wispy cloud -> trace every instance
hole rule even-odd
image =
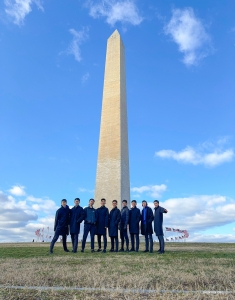
[[[14,187],[13,185],[11,189],[9,189],[9,193],[15,196],[22,196],[26,195],[25,191],[25,187],[21,185],[15,185]]]
[[[43,11],[44,9],[43,10],[42,2],[39,0],[4,0],[5,7],[6,5],[5,11],[10,18],[12,19],[14,23],[18,25],[22,25],[24,22],[25,17],[32,11],[32,7],[34,3],[38,8],[39,9]]]
[[[82,80],[82,85],[84,85],[86,83],[90,76],[89,72],[86,72],[82,77],[81,82]]]
[[[78,192],[85,193],[83,192],[92,193],[95,191],[93,190],[91,190],[84,188],[79,187],[78,190]]]
[[[211,51],[211,45],[210,36],[208,35],[202,22],[199,18],[196,17],[192,8],[186,8],[184,9],[174,9],[171,20],[169,22],[165,27],[165,34],[170,35],[175,43],[179,46],[179,51],[184,54],[183,63],[188,66],[193,65],[197,65],[199,61],[208,55]]]
[[[188,146],[184,149],[180,151],[168,150],[162,150],[155,152],[155,156],[162,158],[172,159],[182,163],[189,164],[198,165],[200,164],[209,167],[214,167],[224,163],[229,162],[233,160],[235,154],[233,149],[223,149],[223,147],[225,140],[219,139],[215,145],[207,142],[202,144],[195,148]]]
[[[159,185],[150,185],[138,187],[135,187],[131,188],[131,191],[137,194],[134,196],[136,196],[140,194],[145,194],[151,196],[149,197],[157,198],[161,197],[162,193],[167,189],[167,186],[163,184]]]
[[[87,5],[89,8],[89,14],[94,18],[105,18],[106,23],[107,23],[112,26],[113,26],[118,22],[125,23],[129,23],[133,25],[139,25],[143,20],[134,1],[132,0],[122,0],[118,1],[114,0],[105,0],[101,1],[87,1]]]
[[[70,29],[69,32],[73,35],[73,39],[68,48],[66,52],[68,53],[66,54],[70,54],[74,55],[76,61],[77,60],[79,63],[82,59],[81,55],[81,51],[80,47],[83,42],[88,38],[88,29],[89,28],[85,27],[80,31],[76,31],[75,29]]]

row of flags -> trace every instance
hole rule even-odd
[[[175,229],[176,228],[165,227],[165,231],[167,232],[171,232],[175,234],[179,234],[176,236],[170,237],[166,237],[166,241],[177,241],[185,239],[189,237],[189,234],[187,230]]]
[[[49,235],[49,227],[46,227],[46,230],[44,230],[44,226],[42,229],[37,229],[35,232],[36,238],[37,236],[37,241],[43,242],[50,241],[50,240],[52,237],[53,236]]]

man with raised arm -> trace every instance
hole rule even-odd
[[[86,241],[88,235],[90,232],[91,244],[91,251],[93,254],[94,250],[94,237],[96,229],[96,211],[94,207],[93,206],[95,201],[92,197],[89,201],[89,206],[84,209],[84,232],[82,242],[82,248],[81,252],[84,252]]]
[[[73,250],[72,251],[73,253],[77,253],[78,243],[78,238],[80,231],[80,225],[83,220],[84,216],[84,212],[82,207],[78,204],[80,204],[80,200],[79,198],[75,198],[74,202],[74,206],[70,211],[70,232]]]
[[[97,252],[99,252],[106,253],[107,243],[107,232],[109,217],[109,211],[107,207],[105,206],[106,202],[106,200],[107,199],[103,198],[101,200],[101,205],[96,211],[97,220],[96,221],[96,232],[98,239],[98,248]],[[101,246],[101,238],[103,235],[103,240],[104,244],[103,251],[102,251]]]
[[[160,249],[157,251],[159,254],[163,254],[164,252],[164,241],[163,224],[163,213],[167,213],[169,211],[164,208],[160,206],[159,207],[159,202],[158,200],[154,200],[154,231],[157,237],[158,237]]]
[[[60,235],[62,235],[63,247],[65,252],[69,252],[68,248],[67,247],[67,235],[69,235],[69,227],[70,210],[67,204],[67,200],[66,199],[62,199],[61,202],[61,207],[56,211],[54,227],[54,236],[51,242],[50,247],[50,254],[53,254],[53,251],[54,245],[58,239]]]

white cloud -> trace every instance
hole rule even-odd
[[[131,191],[137,193],[137,195],[140,194],[145,193],[151,197],[156,198],[162,197],[161,196],[161,195],[167,188],[167,186],[163,184],[159,185],[150,185],[146,186],[136,187],[131,188]]]
[[[78,190],[78,192],[84,193],[82,192],[94,193],[94,190],[91,190],[84,188],[79,187]]]
[[[73,39],[69,46],[67,50],[67,54],[71,54],[74,55],[76,61],[77,60],[79,62],[82,60],[80,47],[83,42],[88,38],[88,28],[86,27],[79,31],[77,31],[74,29],[73,28],[68,31],[73,35]]]
[[[89,72],[87,72],[82,76],[82,80],[81,80],[83,85],[86,83],[90,76]]]
[[[208,55],[211,51],[210,38],[205,29],[200,19],[196,17],[192,8],[186,8],[184,9],[174,9],[172,17],[169,23],[164,28],[166,34],[171,36],[174,42],[178,45],[179,49],[184,55],[183,62],[188,66],[193,65],[197,65],[200,60]]]
[[[139,25],[143,20],[143,19],[140,15],[137,7],[134,0],[122,0],[118,1],[114,0],[104,0],[102,1],[96,1],[95,3],[92,1],[87,1],[87,5],[90,9],[89,13],[93,18],[97,18],[104,17],[109,25],[113,26],[118,22],[125,23],[129,23],[133,25]]]
[[[9,190],[10,194],[11,194],[15,196],[24,196],[26,194],[24,190],[25,188],[26,187],[19,185],[15,185],[17,186],[11,186],[13,187]]]
[[[232,161],[234,157],[234,153],[233,149],[229,149],[223,150],[223,146],[226,141],[225,139],[219,139],[215,145],[211,143],[204,143],[200,145],[195,149],[193,147],[189,146],[182,150],[177,152],[173,150],[162,150],[155,152],[155,156],[162,158],[174,159],[179,162],[196,165],[202,164],[208,167],[214,167],[224,163]]]
[[[25,18],[32,10],[32,5],[35,4],[38,8],[39,9],[43,11],[43,9],[42,2],[39,0],[4,0],[4,3],[6,7],[5,12],[12,18],[14,23],[18,25],[24,24],[23,23]]]

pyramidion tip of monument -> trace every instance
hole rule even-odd
[[[116,28],[115,30],[111,35],[110,37],[115,36],[120,36],[120,34],[118,30]]]

